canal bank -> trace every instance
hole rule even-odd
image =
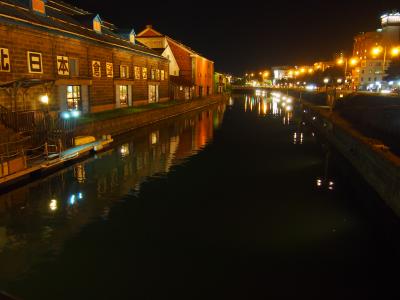
[[[176,104],[160,108],[114,117],[108,118],[104,120],[96,120],[96,117],[93,121],[78,125],[75,136],[93,136],[100,137],[104,135],[110,135],[114,137],[144,126],[166,119],[195,110],[204,108],[211,105],[227,100],[227,95],[217,95],[215,96],[188,101],[177,102]]]
[[[400,192],[399,188],[400,180],[400,158],[396,155],[385,145],[380,140],[368,138],[353,127],[355,126],[336,112],[332,112],[327,108],[321,107],[305,101],[303,101],[303,116],[311,126],[315,127],[320,133],[326,137],[328,141],[334,145],[337,149],[355,168],[360,174],[374,189],[392,210],[400,217]]]
[[[91,154],[103,151],[110,147],[114,138],[127,133],[133,130],[193,111],[200,110],[219,103],[226,101],[227,97],[225,94],[216,96],[188,101],[167,104],[159,108],[125,114],[106,118],[92,117],[92,121],[81,124],[75,129],[73,133],[74,139],[86,140],[85,136],[94,137],[96,141],[89,139],[87,143],[80,144],[61,152],[54,154],[54,158],[47,157],[42,160],[38,160],[28,166],[25,159],[25,168],[20,167],[18,171],[9,174],[0,178],[0,193],[19,185],[27,183],[31,180],[36,179],[49,174],[80,160],[84,159]],[[24,157],[21,157],[20,161],[24,161]]]

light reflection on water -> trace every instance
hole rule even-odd
[[[386,209],[378,213],[377,199],[345,162],[309,127],[298,112],[285,109],[290,105],[282,95],[268,98],[262,94],[258,96],[242,96],[230,99],[227,111],[223,106],[200,113],[192,113],[178,119],[142,129],[123,139],[113,150],[79,164],[46,180],[41,186],[37,184],[13,194],[14,199],[26,199],[14,205],[2,206],[0,229],[1,264],[0,279],[12,279],[31,266],[35,266],[24,279],[10,285],[10,291],[18,295],[34,295],[39,299],[72,299],[76,297],[83,299],[174,299],[177,291],[190,300],[193,292],[207,300],[211,292],[220,299],[235,299],[238,294],[244,299],[278,299],[297,299],[304,294],[313,299],[325,299],[332,294],[336,300],[348,294],[350,284],[354,295],[367,299],[374,289],[376,281],[383,277],[383,282],[396,281],[396,277],[385,276],[382,266],[389,263],[397,270],[400,259],[394,254],[388,255],[388,250],[395,249],[396,242],[386,238],[392,229],[397,239],[398,231]],[[57,248],[65,250],[46,265],[40,263]],[[194,158],[190,156],[211,142],[211,145]],[[170,169],[184,160],[184,167]],[[64,283],[72,278],[74,282],[66,288]],[[150,175],[152,180],[140,185]],[[69,247],[62,247],[66,239]],[[217,133],[213,131],[222,124]]]
[[[76,164],[49,177],[0,196],[0,281],[18,276],[35,260],[46,257],[46,253],[59,250],[65,241],[87,223],[96,218],[107,218],[112,203],[119,200],[123,195],[138,192],[143,181],[153,175],[161,176],[169,171],[172,166],[182,163],[186,158],[201,150],[213,139],[214,131],[221,125],[225,111],[225,104],[221,104],[200,112],[194,112],[141,129],[121,138],[121,142],[111,150],[97,155],[85,161]]]

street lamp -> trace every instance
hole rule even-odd
[[[325,85],[326,94],[328,92],[328,88],[329,78],[325,78],[323,81]]]
[[[371,49],[371,53],[374,58],[375,58],[381,54],[383,51],[383,73],[385,73],[385,69],[387,58],[387,46],[381,47],[383,46],[377,45]],[[396,46],[398,47],[393,47],[390,49],[390,53],[392,57],[396,57],[400,55],[400,46]]]
[[[349,64],[352,68],[353,67],[357,65],[359,61],[357,57],[353,57],[349,59],[342,56],[336,61],[337,65],[342,66],[344,65],[344,74],[345,80],[347,77],[348,70]]]
[[[41,95],[39,99],[39,100],[42,104],[47,105],[49,104],[49,96],[46,94],[42,95]]]

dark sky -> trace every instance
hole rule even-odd
[[[321,59],[330,59],[334,53],[342,50],[351,51],[353,36],[362,31],[375,30],[379,25],[379,17],[382,12],[400,8],[400,2],[388,0],[374,1],[318,1],[312,0],[291,2],[283,0],[271,2],[267,0],[261,1],[248,1],[240,0],[238,5],[233,1],[196,1],[166,0],[161,2],[149,0],[64,0],[94,13],[99,13],[103,18],[112,22],[121,28],[132,27],[139,33],[147,24],[152,24],[155,28],[188,45],[205,56],[215,61],[215,69],[240,75],[247,71],[257,70],[276,65],[297,64],[306,64]]]

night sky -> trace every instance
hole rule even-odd
[[[234,1],[169,1],[117,0],[109,1],[87,0],[64,0],[70,3],[94,13],[99,13],[102,18],[115,24],[121,28],[133,27],[138,34],[147,24],[152,24],[154,28],[188,45],[205,56],[215,61],[215,70],[240,75],[247,71],[260,69],[278,65],[307,64],[319,60],[331,59],[334,53],[342,50],[351,52],[354,35],[362,31],[375,30],[379,25],[379,16],[384,12],[400,8],[400,2],[386,0],[374,1],[298,1],[293,3],[286,1],[238,1],[244,5],[237,6]]]

